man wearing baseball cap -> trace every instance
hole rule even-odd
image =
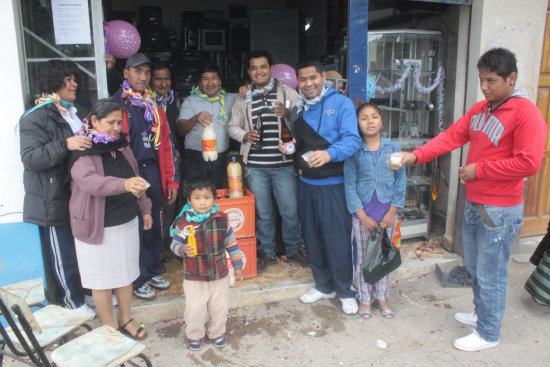
[[[152,202],[153,228],[147,231],[142,230],[140,237],[140,276],[134,282],[134,293],[137,297],[149,300],[155,298],[156,294],[152,288],[166,291],[170,286],[170,282],[161,276],[164,270],[159,256],[162,249],[161,214],[163,202],[163,197],[171,204],[176,200],[179,183],[179,174],[175,159],[175,150],[170,141],[170,131],[166,119],[166,115],[163,109],[159,108],[146,89],[149,84],[151,76],[151,61],[145,54],[137,53],[127,59],[124,71],[124,79],[120,88],[114,95],[115,101],[123,108],[124,114],[122,130],[128,134],[130,146],[138,163],[140,175],[152,186],[145,192]]]

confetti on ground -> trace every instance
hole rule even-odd
[[[385,348],[387,347],[387,343],[384,341],[380,339],[377,339],[376,341],[376,345],[380,348],[386,349]]]
[[[306,334],[309,336],[316,336],[317,333],[314,331],[310,331]]]
[[[431,241],[426,241],[416,248],[414,252],[416,258],[422,261],[426,258],[431,258],[438,257],[441,255],[445,254],[445,252],[438,243],[438,241],[434,241],[430,240]]]

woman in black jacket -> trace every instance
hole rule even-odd
[[[71,151],[88,149],[92,146],[89,138],[73,135],[83,125],[76,113],[74,102],[76,98],[78,67],[73,61],[52,60],[46,63],[38,83],[38,92],[36,106],[25,113],[20,122],[20,147],[21,159],[24,166],[24,185],[25,193],[23,218],[25,222],[37,224],[48,251],[56,280],[63,293],[63,303],[66,308],[75,309],[95,316],[95,311],[86,305],[82,291],[75,251],[74,239],[71,232],[68,207],[70,195],[68,160]]]

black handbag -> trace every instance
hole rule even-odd
[[[361,266],[365,282],[373,285],[386,275],[398,268],[401,264],[400,250],[392,244],[385,229],[378,227],[376,230],[369,232],[369,237],[367,249]]]

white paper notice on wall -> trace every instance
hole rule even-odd
[[[91,44],[91,34],[89,17],[88,0],[51,0],[55,40],[56,44]]]

